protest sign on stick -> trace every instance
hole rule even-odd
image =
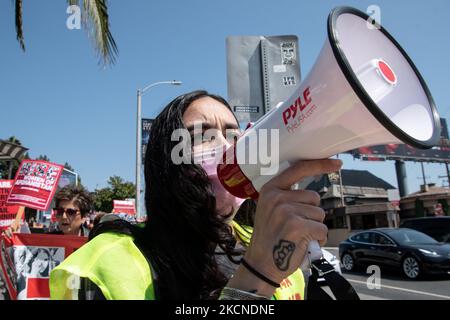
[[[14,220],[11,225],[12,228],[15,233],[18,229],[19,230],[21,222],[22,220],[23,222],[24,218],[25,207],[21,206],[20,206],[18,210]]]
[[[64,260],[68,256],[83,245],[88,240],[84,237],[61,235],[27,234],[14,234],[12,239],[2,236],[0,243],[1,248],[0,253],[0,271],[5,279],[8,295],[11,299],[16,300],[50,299],[49,282],[50,272]]]
[[[57,188],[59,179],[63,170],[63,166],[45,161],[27,160],[23,160],[16,174],[15,180],[7,200],[7,204],[14,204],[45,211],[49,208],[51,202]]]
[[[131,215],[135,215],[136,213],[135,205],[134,200],[113,200],[113,213],[123,213]]]

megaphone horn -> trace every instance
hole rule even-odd
[[[234,161],[226,161],[218,166],[218,175],[225,188],[231,193],[242,198],[258,198],[258,190],[274,176],[261,174],[261,163],[238,163],[239,155],[246,153],[249,144],[247,140],[257,132],[264,129],[279,129],[279,173],[295,161],[303,159],[321,159],[364,146],[403,143],[419,148],[430,148],[438,143],[440,132],[439,116],[432,97],[421,75],[407,54],[389,33],[382,27],[377,28],[369,27],[369,15],[348,6],[333,9],[328,18],[328,37],[314,66],[307,77],[296,89],[293,95],[262,118],[243,134],[227,152],[225,158],[233,157]]]

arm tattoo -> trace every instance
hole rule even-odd
[[[274,262],[278,269],[282,271],[286,271],[289,267],[290,258],[295,250],[295,246],[296,247],[294,243],[286,240],[280,240],[278,244],[273,248],[273,256]]]

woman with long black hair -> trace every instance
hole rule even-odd
[[[215,170],[216,164],[210,160],[211,150],[216,150],[232,145],[240,130],[238,123],[227,102],[220,97],[200,90],[179,96],[169,103],[153,122],[145,159],[146,204],[148,219],[143,229],[120,220],[100,224],[90,233],[90,241],[52,271],[50,283],[52,299],[271,299],[294,299],[303,298],[304,281],[299,266],[304,257],[309,240],[317,240],[322,243],[326,242],[327,228],[323,225],[324,213],[319,207],[320,199],[316,193],[304,190],[291,190],[290,186],[305,177],[337,171],[342,163],[337,160],[304,161],[297,163],[270,181],[261,189],[258,203],[247,200],[244,204],[221,187]],[[201,160],[187,163],[178,161],[180,142],[184,147],[188,141],[195,142],[182,159]],[[254,221],[254,229],[233,220],[239,209],[239,215]],[[174,133],[181,131],[190,133],[180,141]],[[205,138],[206,130],[213,135]],[[200,138],[197,128],[201,125]]]

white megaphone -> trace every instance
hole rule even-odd
[[[440,134],[440,121],[433,99],[421,75],[407,54],[388,32],[383,27],[376,28],[371,24],[369,16],[358,10],[348,7],[340,7],[333,10],[328,17],[328,38],[314,66],[307,77],[296,89],[294,94],[259,120],[238,139],[234,146],[226,151],[223,164],[218,165],[218,177],[226,189],[237,197],[256,199],[262,186],[274,176],[261,174],[262,165],[259,160],[254,163],[243,161],[252,144],[251,139],[263,130],[278,129],[279,135],[279,167],[278,174],[282,172],[294,162],[309,159],[323,159],[350,150],[365,146],[396,143],[403,143],[420,148],[430,148],[437,144]],[[314,241],[309,244],[309,261],[314,261],[321,258],[322,254],[318,242]]]

